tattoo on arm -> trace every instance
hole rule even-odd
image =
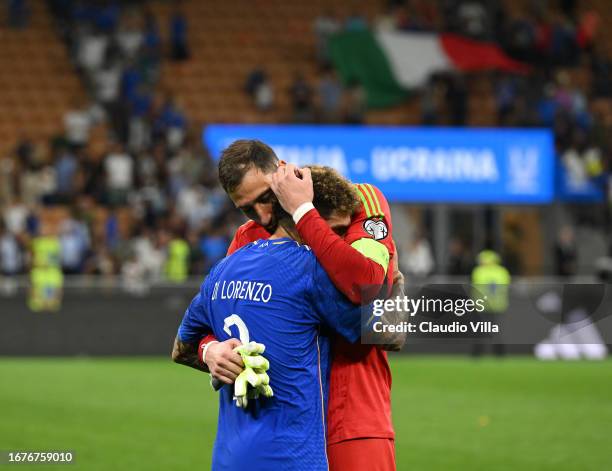
[[[172,354],[172,358],[174,362],[191,367],[200,371],[208,373],[209,370],[206,364],[201,362],[198,356],[198,344],[193,344],[181,342],[177,335],[175,339]]]

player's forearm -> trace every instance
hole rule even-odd
[[[198,344],[183,343],[178,337],[176,337],[174,343],[172,354],[172,358],[174,362],[208,373],[209,371],[208,366],[199,359],[198,352]]]
[[[364,289],[374,286],[381,286],[385,281],[385,269],[378,263],[362,254],[335,233],[320,215],[316,209],[312,209],[301,218],[296,227],[304,243],[310,246],[319,261],[337,288],[355,304],[361,304],[370,300],[364,298]]]
[[[397,351],[401,350],[405,343],[407,338],[407,333],[403,332],[389,332],[389,329],[385,329],[383,327],[381,336],[383,343],[382,349],[390,351]],[[384,325],[398,325],[404,320],[405,312],[398,310],[390,312],[386,312],[380,319],[380,322]],[[390,299],[402,298],[405,296],[404,287],[404,276],[399,272],[397,272],[394,282],[391,294]]]

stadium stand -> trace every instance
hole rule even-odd
[[[586,170],[599,179],[609,170],[612,111],[611,20],[595,13],[607,9],[605,0],[553,3],[544,10],[528,1],[504,2],[502,8],[483,10],[484,30],[475,33],[468,28],[472,19],[460,6],[474,2],[400,2],[339,0],[306,2],[270,0],[220,2],[182,1],[76,3],[53,0],[27,3],[27,21],[12,26],[9,11],[1,32],[0,69],[0,155],[4,187],[0,192],[0,207],[17,215],[24,207],[36,221],[58,234],[69,215],[86,224],[91,242],[86,257],[93,260],[101,249],[110,252],[115,272],[119,272],[139,227],[146,227],[149,245],[162,253],[171,233],[190,239],[195,255],[192,273],[202,273],[207,241],[228,240],[241,217],[231,210],[215,182],[213,166],[199,142],[202,128],[209,123],[356,122],[371,124],[501,126],[550,126],[555,130],[558,156],[572,158],[578,145],[578,166],[586,166],[582,150],[594,149],[597,162]],[[534,65],[533,73],[523,77],[491,72],[462,74],[459,81],[443,74],[433,77],[422,90],[415,90],[405,102],[390,108],[364,110],[363,116],[349,117],[343,106],[352,92],[342,84],[338,85],[343,104],[330,120],[322,118],[319,83],[331,71],[329,62],[321,59],[318,31],[322,21],[332,21],[339,29],[383,24],[409,31],[451,32],[497,43],[511,55]],[[543,237],[534,227],[539,213],[507,209],[503,225],[521,231],[522,271],[533,274],[547,269],[537,249]],[[563,209],[574,222],[602,228],[607,222],[599,207],[586,210],[569,207]],[[266,83],[265,96],[244,92],[250,79]],[[18,235],[24,251],[29,241],[25,222]],[[61,171],[72,182],[64,193],[59,187]],[[296,100],[307,100],[308,113],[296,113]],[[562,109],[551,117],[540,115],[548,105]],[[129,174],[127,181],[108,182],[121,173],[123,167]],[[206,208],[201,215],[193,205],[181,208],[181,201]],[[71,142],[71,136],[85,135],[85,143]],[[95,265],[83,264],[83,271],[97,273]]]

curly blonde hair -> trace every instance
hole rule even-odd
[[[351,215],[356,211],[359,206],[359,197],[353,184],[347,179],[343,177],[334,169],[330,167],[314,165],[307,166],[311,171],[314,193],[313,205],[324,219],[328,218],[334,213],[344,216]],[[275,198],[274,207],[274,212],[278,222],[286,231],[293,232],[295,229],[294,222],[290,214],[284,211],[279,202]],[[294,238],[297,237],[294,233]]]
[[[354,186],[350,181],[339,174],[335,169],[326,166],[308,165],[312,175],[314,194],[313,204],[320,214],[325,218],[330,216],[333,211],[342,215],[352,215],[359,206],[359,198],[356,190]]]

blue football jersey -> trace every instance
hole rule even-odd
[[[333,330],[354,343],[360,336],[360,308],[351,303],[336,289],[310,249],[290,239],[258,240],[219,262],[212,270],[186,312],[177,334],[182,342],[197,343],[205,332],[212,330],[221,342],[233,336],[244,342],[255,341],[266,345],[265,355],[270,362],[269,377],[275,396],[250,401],[246,411],[233,405],[233,386],[225,386],[220,390],[218,428],[213,454],[213,471],[247,469],[251,471],[279,469],[311,471],[328,469],[325,432],[330,354],[329,337],[324,333]]]

